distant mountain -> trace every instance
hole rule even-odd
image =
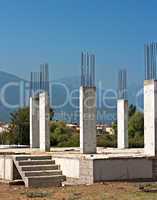
[[[64,106],[59,108],[57,107],[55,110],[56,116],[55,114],[56,119],[64,119],[68,121],[78,121],[79,119],[78,113],[79,109],[79,93],[80,81],[80,77],[69,77],[67,78],[61,79],[55,82],[58,84],[53,83],[55,84],[52,86],[52,100],[54,107],[57,106],[64,104]],[[116,93],[116,89],[114,88],[106,88],[98,84],[96,85],[97,89],[97,120],[100,122],[109,122],[109,123],[116,119],[116,111],[117,99],[115,95]],[[131,83],[128,87],[128,98],[129,104],[133,104],[137,106],[140,110],[140,112],[143,107],[143,85],[141,84]],[[68,99],[67,103],[65,105],[64,102]]]
[[[77,77],[70,77],[57,80],[53,82],[50,90],[51,94],[51,103],[54,109],[55,113],[55,119],[63,119],[67,121],[78,121],[79,117],[79,95],[80,77],[76,76]],[[12,112],[18,107],[23,106],[26,102],[28,105],[28,101],[29,91],[28,82],[14,75],[4,72],[0,71],[0,121],[8,121],[9,119],[10,112]],[[104,121],[109,122],[116,118],[116,114],[116,99],[117,98],[113,99],[113,92],[112,88],[107,89],[102,87],[101,89],[97,84],[97,106],[99,113],[97,117],[99,121]],[[133,83],[133,84],[129,86],[129,94],[128,96],[130,105],[131,103],[135,103],[138,98],[139,103],[142,108],[143,104],[143,95],[136,99],[136,95],[140,87]],[[12,105],[13,106],[9,106],[9,104]],[[104,101],[104,97],[106,97],[105,99]]]
[[[20,96],[20,88],[22,92],[22,87],[21,89],[20,85],[25,84],[25,81],[16,76],[12,74],[7,73],[2,71],[0,71],[0,121],[8,121],[9,119],[10,112],[12,112],[16,109],[15,106],[16,105],[20,105],[20,101],[21,102],[23,97]]]

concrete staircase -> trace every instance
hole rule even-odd
[[[36,156],[31,155],[27,156],[16,156],[14,159],[14,163],[21,177],[24,182],[26,187],[38,187],[57,186],[61,186],[62,184],[66,179],[66,178],[63,174],[62,176],[62,171],[60,170],[60,166],[55,164],[55,160],[54,159],[53,161],[51,156]]]

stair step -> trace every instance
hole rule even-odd
[[[34,165],[43,165],[41,164],[45,165],[48,165],[55,164],[55,161],[53,160],[23,160],[25,161],[21,160],[23,161],[19,161],[19,166]]]
[[[47,176],[58,175],[62,175],[62,171],[58,170],[46,170],[44,171],[34,171],[26,172],[24,173],[26,177],[37,176]]]
[[[26,156],[17,156],[16,159],[15,157],[16,161],[29,160],[50,160],[53,158],[50,156],[39,156],[30,155]]]
[[[9,185],[24,185],[24,181],[21,179],[19,180],[14,180],[9,182]]]
[[[37,171],[44,170],[42,171],[47,170],[58,170],[59,169],[59,165],[31,165],[29,166],[22,166],[21,169],[23,171]]]
[[[54,159],[53,161],[51,156],[47,156],[39,155],[38,156],[34,155],[25,155],[21,156],[18,156],[14,157],[14,163],[21,177],[24,182],[26,187],[40,187],[57,186],[61,186],[62,184],[62,182],[66,181],[66,178],[63,174],[62,176],[62,172],[60,169],[60,165],[55,164],[55,160]]]
[[[52,176],[43,176],[39,177],[39,176],[28,177],[26,187],[40,187],[55,186],[61,186],[61,183],[64,181],[66,181],[66,177],[62,175],[56,175]]]

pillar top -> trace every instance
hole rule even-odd
[[[152,84],[157,83],[157,80],[152,79],[150,80],[144,80],[144,85],[148,85]]]
[[[128,101],[127,99],[119,99],[117,101],[129,102]]]
[[[45,91],[44,91],[40,93],[39,96],[44,96],[49,94]]]
[[[80,86],[80,88],[84,88],[87,89],[85,88],[91,89],[89,88],[93,89],[96,89],[96,86]]]

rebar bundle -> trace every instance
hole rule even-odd
[[[145,65],[145,80],[156,80],[157,76],[156,78],[156,65],[157,49],[157,43],[151,43],[149,44],[145,44],[144,49]]]
[[[40,67],[40,71],[38,72],[31,72],[30,85],[30,96],[36,95],[41,92],[47,92],[49,96],[49,71],[48,64],[41,64]]]
[[[118,98],[121,99],[127,99],[127,73],[126,69],[122,69],[124,70],[119,70],[118,75]]]
[[[89,55],[88,53],[83,53],[82,51],[81,56],[81,86],[86,87],[95,87],[95,55],[93,54]]]

